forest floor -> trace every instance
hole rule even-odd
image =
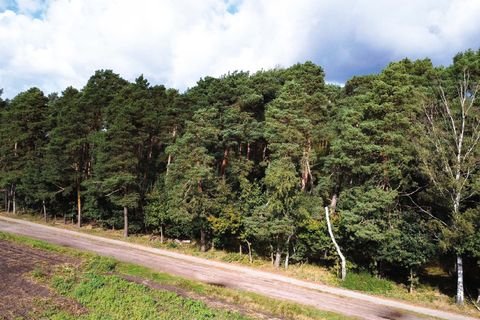
[[[174,274],[212,284],[215,287],[223,289],[238,289],[248,291],[278,299],[287,300],[346,315],[366,319],[420,319],[426,317],[414,315],[411,311],[431,317],[447,319],[475,319],[457,314],[415,306],[392,300],[383,299],[351,291],[298,280],[279,275],[199,258],[133,244],[40,225],[28,222],[15,220],[2,217],[0,221],[0,230],[27,236],[43,240],[65,246],[83,249],[110,256],[123,261],[139,264],[154,270]],[[283,308],[289,312],[298,308],[290,306]],[[234,299],[249,295],[245,292]],[[261,298],[257,296],[252,302]]]

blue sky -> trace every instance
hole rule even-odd
[[[47,0],[19,0],[21,1],[13,0],[0,0],[0,10],[3,11],[9,10],[19,14],[27,15],[27,16],[39,19],[41,19],[42,15],[45,11],[47,7]]]
[[[471,48],[480,48],[480,0],[405,0],[401,1],[361,0],[170,0],[0,0],[0,88],[4,88],[4,96],[10,97],[32,86],[38,86],[47,93],[61,90],[70,85],[81,88],[96,69],[111,69],[130,80],[143,73],[152,83],[163,84],[183,90],[194,85],[199,78],[207,75],[218,76],[234,70],[256,71],[310,60],[325,68],[327,81],[342,83],[354,75],[378,72],[389,62],[408,57],[413,59],[430,57],[436,65],[448,65],[455,53]]]

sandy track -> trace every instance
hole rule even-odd
[[[410,305],[406,303],[376,297],[348,290],[322,285],[243,267],[204,259],[168,251],[80,233],[0,216],[0,231],[27,236],[56,244],[85,250],[112,257],[122,261],[138,264],[151,268],[155,270],[205,282],[220,284],[232,288],[254,292],[267,296],[279,299],[287,300],[346,315],[363,319],[377,320],[384,319],[423,319],[433,317],[454,320],[472,320],[473,318],[448,312]],[[422,317],[410,313],[422,314]]]

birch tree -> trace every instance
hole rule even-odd
[[[439,98],[425,106],[425,121],[427,150],[422,157],[423,165],[426,172],[435,188],[448,203],[449,213],[444,217],[436,216],[436,220],[441,225],[443,245],[455,254],[456,258],[457,288],[456,300],[457,304],[464,304],[463,257],[465,252],[466,228],[468,222],[464,214],[467,207],[467,200],[477,193],[473,185],[480,163],[480,151],[479,147],[480,135],[480,112],[477,99],[479,84],[471,80],[469,72],[465,70],[461,78],[456,86],[456,90],[446,90],[443,86],[439,86]]]

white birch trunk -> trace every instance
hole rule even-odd
[[[284,264],[285,270],[287,270],[289,266],[290,250],[290,240],[292,236],[293,235],[289,235],[286,242],[286,250],[287,248],[285,260]]]
[[[456,259],[457,261],[457,289],[456,302],[459,306],[464,304],[464,292],[463,271],[463,260],[461,256],[462,255],[457,255]]]
[[[340,249],[340,248],[335,239],[332,229],[329,216],[329,209],[327,205],[325,208],[325,212],[328,230],[331,239],[336,249],[338,255],[339,255],[341,262],[341,280],[345,280],[346,276],[346,260]]]
[[[166,170],[166,176],[168,176],[169,170],[170,165],[172,161],[172,154],[169,154],[168,156]],[[175,142],[177,128],[178,127],[174,126],[172,133],[173,142]]]
[[[277,248],[275,254],[274,266],[275,268],[279,268],[280,266],[281,261],[281,257],[282,255],[279,247],[277,245]]]
[[[253,263],[253,259],[252,255],[251,244],[249,241],[246,241],[248,249],[249,263]]]

